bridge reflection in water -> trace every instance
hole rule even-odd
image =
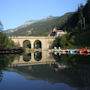
[[[78,90],[90,90],[90,66],[88,65],[74,65],[74,66],[62,69],[61,68],[58,72],[54,72],[56,71],[51,68],[53,67],[50,67],[51,62],[52,63],[56,63],[56,60],[53,58],[54,57],[47,52],[48,51],[40,52],[36,51],[38,52],[29,53],[27,56],[30,58],[26,58],[26,55],[25,57],[23,56],[24,55],[20,56],[20,60],[16,60],[6,69],[9,71],[13,71],[18,73],[26,78],[26,79],[31,80],[43,80],[45,81],[53,84],[54,82],[54,84],[58,83],[59,84],[61,83],[66,84],[73,88],[78,88]],[[40,54],[40,58],[39,56]],[[37,58],[38,56],[38,60]]]
[[[47,51],[40,52],[42,51],[35,51],[37,52],[26,53],[28,54],[21,55],[19,60],[14,60],[14,62],[12,63],[13,64],[9,66],[19,66],[32,65],[45,64],[55,63],[57,61],[52,57],[54,56],[50,55]]]

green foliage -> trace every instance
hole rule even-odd
[[[3,27],[3,25],[1,21],[0,22],[0,31],[2,31]]]
[[[54,48],[55,47],[60,47],[61,46],[60,41],[61,41],[61,37],[57,37],[53,42],[53,43],[52,47]]]
[[[16,47],[20,44],[16,44],[4,34],[1,32],[0,33],[0,47]]]
[[[48,36],[50,33],[51,32],[46,32],[45,31],[44,36]]]
[[[74,36],[71,32],[69,33],[68,34],[61,37],[60,36],[55,39],[53,43],[53,47],[60,47],[64,49],[67,48],[75,48],[75,34]]]
[[[14,32],[13,33],[9,33],[10,36],[48,36],[48,34],[52,31],[55,26],[62,26],[67,20],[71,15],[73,13],[68,13],[60,17],[53,17],[45,19],[43,19],[35,23],[29,25],[25,27],[19,28]],[[29,34],[30,29],[31,31]]]
[[[16,44],[10,39],[2,32],[3,26],[3,25],[0,21],[0,47],[15,47],[20,45],[18,43]]]
[[[61,47],[64,48],[67,46],[68,46],[66,35],[62,37],[60,43],[61,43]]]
[[[74,32],[69,32],[68,34],[61,37],[57,37],[54,41],[53,44],[53,48],[55,46],[56,47],[60,47],[64,49],[71,48],[81,48],[86,47],[84,46],[90,47],[90,31],[89,30],[85,30],[87,31],[83,33],[78,32],[80,33]],[[77,30],[76,29],[76,31],[77,31]]]
[[[86,23],[90,25],[90,0],[88,0],[88,1],[83,10],[84,16],[86,19]]]
[[[0,69],[3,69],[9,65],[15,60],[15,56],[2,56],[1,54],[0,59]]]
[[[86,47],[84,46],[90,47],[90,1],[88,0],[87,4],[85,6],[79,5],[81,6],[77,9],[79,10],[77,11],[71,15],[69,19],[65,22],[66,23],[62,25],[62,28],[66,28],[66,29],[68,32],[68,34],[61,37],[62,38],[58,37],[57,37],[53,44],[53,47],[56,46],[58,47],[61,46],[61,48],[67,48],[65,49],[70,48],[81,48]],[[81,28],[81,20],[83,19],[83,15],[85,17],[86,23],[85,21],[86,28],[85,29]]]
[[[84,47],[85,46],[90,47],[90,30],[85,31],[87,32],[82,33],[77,36],[77,41],[78,45]]]
[[[90,64],[90,59],[89,61],[90,56],[85,56],[87,55],[83,56],[85,55],[76,55],[64,54],[60,55],[56,54],[58,55],[53,54],[53,56],[57,62],[59,62],[61,64],[70,66],[76,64],[74,65],[81,64]]]

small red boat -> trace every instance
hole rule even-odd
[[[77,49],[77,53],[87,53],[87,49],[79,49],[78,51]]]

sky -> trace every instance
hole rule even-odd
[[[0,21],[2,22],[4,29],[4,30],[11,29],[15,28],[21,25],[22,24],[23,24],[27,21],[32,20],[36,20],[44,18],[50,16],[61,16],[66,13],[68,12],[72,12],[76,11],[78,7],[80,4],[80,3],[84,5],[86,4],[87,0],[0,0]]]

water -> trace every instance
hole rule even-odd
[[[39,52],[37,51],[38,52],[27,53],[29,54],[17,55],[0,55],[0,90],[90,90],[90,56],[88,55],[79,55],[57,54],[50,54],[46,51]]]

